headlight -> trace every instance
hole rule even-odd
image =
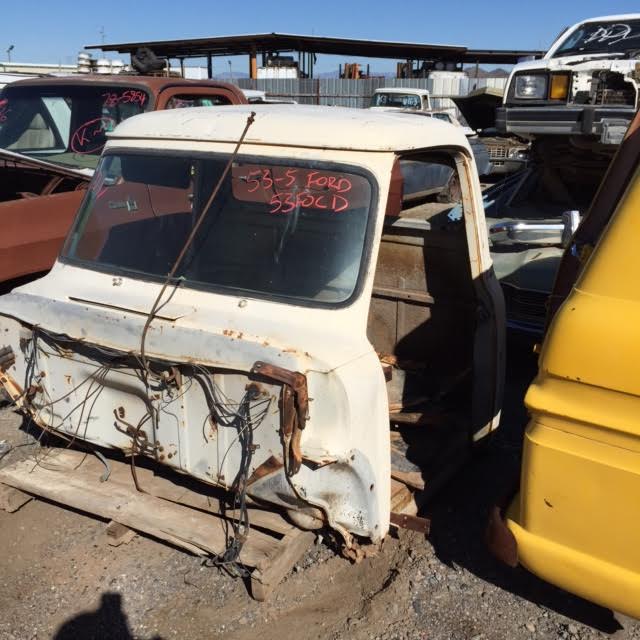
[[[519,99],[535,99],[542,100],[547,98],[547,77],[544,75],[520,75],[515,77],[515,97]]]
[[[519,147],[514,147],[508,151],[508,158],[513,159],[523,160],[527,158],[528,154],[528,149]]]

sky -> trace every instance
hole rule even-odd
[[[177,2],[162,0],[110,0],[104,3],[84,3],[77,0],[23,0],[16,2],[4,0],[0,17],[0,62],[7,59],[6,49],[13,44],[12,61],[74,64],[78,53],[88,44],[111,43],[267,32],[284,32],[314,35],[460,45],[472,48],[521,49],[546,49],[563,28],[588,17],[640,11],[637,0],[486,0],[404,0],[397,2],[378,0],[328,0],[295,2],[291,0],[244,0],[240,2],[207,0],[181,0]],[[321,55],[316,65],[316,72],[334,71],[340,62],[357,60],[343,60]],[[386,71],[395,69],[395,61],[374,61],[371,70]],[[229,69],[227,59],[215,59],[213,72],[220,73]],[[233,69],[247,71],[248,62],[244,59],[233,59]]]

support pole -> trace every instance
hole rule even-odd
[[[207,75],[208,79],[212,79],[213,77],[213,63],[212,56],[210,53],[207,57]]]
[[[252,49],[249,55],[249,77],[253,80],[257,79],[257,54],[255,49]]]

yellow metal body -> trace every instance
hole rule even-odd
[[[519,562],[543,579],[599,604],[640,619],[640,243],[640,168],[632,179],[611,220],[568,298],[556,315],[542,349],[538,374],[524,400],[532,416],[525,435],[520,491],[506,513],[506,524],[516,538]]]

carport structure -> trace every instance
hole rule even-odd
[[[207,59],[208,77],[213,77],[213,58],[246,55],[249,60],[249,78],[257,79],[258,54],[264,67],[270,56],[289,54],[297,55],[299,69],[303,77],[312,78],[317,55],[321,54],[402,60],[412,64],[418,63],[425,72],[431,68],[437,69],[446,66],[461,69],[463,64],[514,64],[524,57],[541,57],[545,52],[537,50],[512,50],[470,49],[464,46],[370,40],[277,33],[270,33],[208,37],[204,38],[88,45],[84,48],[134,55],[141,48],[150,49],[158,57],[178,60],[183,69],[186,58],[203,58]]]

